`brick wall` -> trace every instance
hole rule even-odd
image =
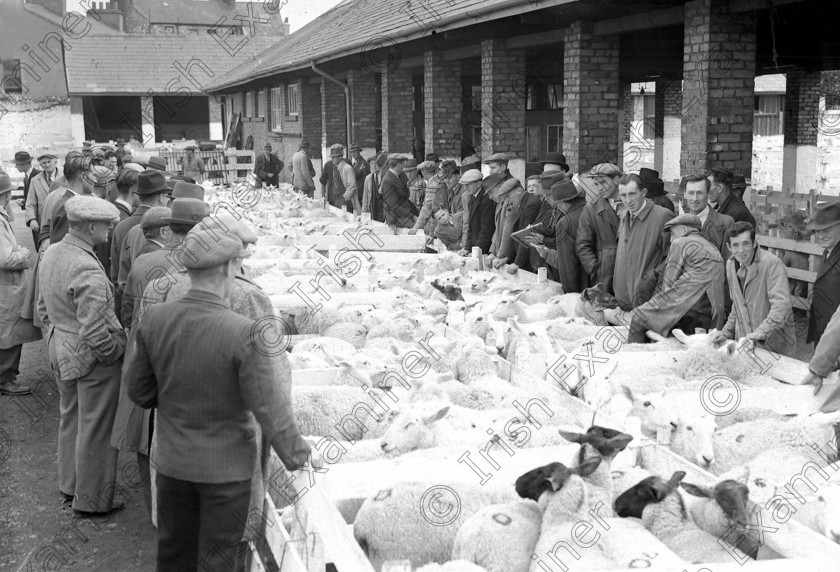
[[[345,96],[343,88],[328,80],[323,79],[321,85],[321,119],[322,129],[321,146],[327,149],[334,144],[338,143],[347,146],[346,117]],[[340,81],[345,79],[339,76]]]
[[[427,51],[424,56],[425,153],[435,152],[442,156],[460,157],[461,141],[461,123],[462,99],[461,70],[459,65],[444,61],[440,51]]]
[[[301,127],[302,138],[308,141],[311,145],[310,152],[313,157],[321,157],[320,143],[322,137],[321,133],[322,129],[321,117],[320,86],[319,82],[314,84],[306,82],[301,82],[301,92],[299,116]]]
[[[365,70],[354,69],[349,71],[348,78],[352,96],[352,127],[353,141],[363,148],[371,148],[376,146],[376,111],[377,103],[376,99],[380,96],[378,76],[372,74]]]
[[[749,172],[752,155],[752,144],[756,35],[756,17],[754,13],[729,14],[726,0],[693,0],[685,4],[684,83],[682,103],[682,138],[681,171],[682,175],[704,172],[713,166],[724,166],[736,172]]]
[[[584,171],[601,162],[617,162],[618,146],[619,64],[619,36],[592,36],[592,21],[577,21],[571,25],[564,42],[564,97],[565,101],[563,139],[563,148],[568,162],[574,171]]]
[[[243,147],[249,135],[253,138],[253,148],[256,153],[260,153],[263,145],[267,142],[272,145],[272,152],[278,156],[285,163],[285,167],[281,177],[281,182],[290,182],[291,178],[288,172],[288,168],[291,164],[291,156],[298,148],[300,141],[300,135],[293,132],[291,125],[297,124],[281,120],[283,131],[279,133],[271,130],[271,107],[267,104],[270,100],[270,88],[262,88],[258,93],[260,108],[263,117],[242,117],[242,135]],[[238,93],[233,96],[229,95],[227,101],[233,103],[232,113],[242,113],[242,94]],[[285,95],[285,85],[281,92]],[[284,104],[283,97],[280,102]]]
[[[786,73],[786,88],[784,116],[784,143],[788,145],[817,145],[817,130],[820,114],[819,106],[821,94],[822,72],[807,72],[800,68],[794,68]]]
[[[411,68],[403,67],[398,67],[382,74],[381,92],[382,102],[382,150],[412,149],[413,133],[412,120],[413,116],[412,73]]]
[[[502,39],[488,39],[482,41],[481,70],[482,75],[481,146],[481,156],[486,157],[493,153],[501,152],[508,154],[509,158],[524,157],[525,149],[525,89],[525,55],[524,50],[507,49]]]

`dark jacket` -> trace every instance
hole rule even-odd
[[[575,248],[577,232],[581,215],[586,203],[585,197],[581,196],[565,204],[567,211],[556,205],[555,214],[550,224],[553,228],[554,241],[546,246],[554,247],[547,252],[545,260],[553,269],[565,293],[581,292],[589,286],[588,274],[581,264],[577,256]],[[534,230],[541,232],[541,227]]]
[[[575,248],[579,261],[588,274],[591,285],[600,283],[607,292],[613,293],[613,276],[616,257],[619,217],[607,199],[601,198],[596,201],[585,206],[581,214],[577,230]]]
[[[404,179],[396,175],[389,169],[381,180],[380,191],[383,202],[386,223],[402,228],[411,228],[419,212],[416,206],[410,201],[409,192]]]
[[[701,230],[706,237],[717,247],[725,263],[728,259],[730,255],[729,242],[729,231],[734,223],[732,217],[714,210],[710,205],[709,208],[709,213],[705,223]]]
[[[521,199],[519,216],[513,227],[512,233],[517,232],[534,223],[541,208],[545,200],[542,195],[527,193]],[[515,256],[513,263],[524,270],[531,271],[535,271],[530,264],[530,248],[514,242]]]
[[[717,212],[723,214],[730,216],[736,222],[741,221],[750,222],[755,228],[756,222],[754,217],[751,213],[746,205],[736,196],[731,191],[727,198],[722,202],[718,204]]]
[[[34,167],[32,171],[28,176],[24,176],[23,201],[25,203],[29,192],[30,184],[31,180],[37,175],[42,172],[38,169]]]
[[[356,179],[356,188],[359,204],[362,204],[364,193],[364,183],[366,178],[371,172],[368,161],[360,156],[357,162],[352,159],[347,160],[354,170]]]
[[[676,214],[676,210],[675,206],[671,200],[665,195],[650,197],[649,195],[647,198],[656,204],[663,207],[668,209],[672,212]]]
[[[809,316],[809,327],[807,341],[818,344],[832,316],[840,304],[840,243],[832,249],[827,259],[821,262],[814,285]]]
[[[258,180],[258,186],[263,183],[276,186],[279,182],[279,175],[285,165],[277,156],[271,153],[267,162],[264,152],[256,158],[254,170]],[[269,171],[273,175],[267,175]]]
[[[250,410],[262,428],[264,434],[288,470],[302,467],[310,449],[300,434],[294,419],[290,401],[282,393],[276,381],[270,357],[252,343],[253,320],[234,313],[222,299],[211,293],[192,290],[182,300],[151,306],[132,333],[135,343],[130,345],[124,381],[129,398],[142,408],[156,407],[157,440],[156,467],[160,473],[171,478],[193,482],[222,483],[251,479],[257,450],[256,436],[251,427]]]
[[[465,238],[464,247],[469,253],[475,245],[480,248],[483,255],[489,254],[492,241],[493,234],[495,230],[495,204],[482,187],[477,195],[470,197],[468,218],[469,222],[469,234]]]

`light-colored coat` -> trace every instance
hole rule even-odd
[[[723,331],[730,338],[739,339],[753,332],[766,335],[764,345],[773,352],[794,357],[796,343],[795,320],[793,314],[785,266],[778,257],[758,247],[753,261],[747,269],[743,290],[737,277],[737,271],[740,265],[733,257],[726,264],[726,272],[733,306]]]
[[[56,355],[51,355],[61,379],[67,381],[73,380],[90,372],[98,360],[109,365],[122,357],[125,346],[125,335],[115,315],[114,301],[114,290],[91,246],[69,233],[61,242],[50,246],[44,254],[39,269],[39,294],[38,313],[42,321],[53,328],[51,345]]]
[[[0,348],[7,349],[29,342],[36,341],[41,338],[41,331],[34,326],[31,320],[25,320],[20,316],[29,279],[31,259],[28,251],[19,245],[15,236],[9,213],[0,205]]]
[[[315,189],[314,180],[313,182],[314,171],[307,155],[303,150],[299,150],[292,155],[292,183],[294,187],[302,190],[311,191]]]

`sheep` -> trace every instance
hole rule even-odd
[[[677,471],[666,481],[659,476],[648,477],[620,495],[615,502],[615,510],[619,517],[641,516],[643,526],[681,558],[690,563],[725,562],[740,552],[735,548],[725,548],[719,544],[716,537],[700,529],[689,517],[681,496],[677,492],[678,487],[686,473],[682,471]]]
[[[554,353],[554,349],[545,327],[537,325],[533,326],[520,325],[517,319],[510,318],[504,322],[496,321],[491,314],[488,318],[489,323],[495,335],[494,344],[499,355],[516,365],[520,365],[523,355],[536,354],[550,355]]]
[[[295,344],[291,353],[294,354],[305,352],[317,355],[332,365],[335,365],[338,361],[347,360],[355,354],[356,350],[353,345],[346,341],[337,338],[322,336],[313,338],[305,339]]]
[[[805,503],[798,504],[790,503],[796,509],[793,519],[823,535],[833,542],[840,544],[840,484],[834,483],[821,487],[815,495],[810,495],[804,498]]]
[[[443,294],[447,301],[464,301],[460,287],[453,284],[447,284],[441,283],[437,278],[431,282],[431,286]]]
[[[387,412],[363,391],[354,387],[326,386],[299,386],[292,388],[292,407],[297,425],[302,434],[326,436],[330,435],[347,439],[378,438],[384,433],[384,427],[377,422],[377,416],[381,418]]]
[[[482,486],[460,482],[430,482],[410,481],[396,483],[379,491],[364,501],[353,523],[354,536],[376,571],[380,570],[383,562],[390,560],[410,560],[412,567],[419,567],[429,563],[445,563],[450,560],[455,539],[459,529],[470,517],[486,506],[515,500],[515,494],[507,487]],[[453,493],[457,495],[455,499],[447,498]]]
[[[479,565],[490,572],[528,572],[532,554],[540,533],[542,514],[538,504],[531,500],[519,500],[508,503],[484,507],[463,523],[455,539],[452,554],[452,559],[462,559]]]
[[[498,363],[495,353],[495,349],[487,347],[482,339],[472,336],[463,339],[455,354],[453,362],[453,372],[458,380],[467,383],[471,380],[486,375],[498,373]]]
[[[294,324],[299,334],[310,334],[319,335],[333,324],[340,322],[347,321],[347,317],[340,311],[342,301],[328,307],[326,305],[317,311],[313,311],[307,307],[293,308],[289,308],[285,309],[294,320]]]
[[[636,466],[618,469],[611,469],[612,487],[616,498],[629,489],[637,484],[644,479],[653,476],[651,472],[641,467]],[[610,505],[613,506],[614,498]],[[640,514],[637,518],[641,518]]]
[[[591,340],[587,340],[581,347],[574,351],[564,354],[551,368],[551,375],[558,384],[571,395],[578,397],[597,411],[604,409],[613,398],[614,390],[611,378],[618,364],[617,358],[611,359],[605,356],[595,357],[597,353],[592,348],[594,344]]]
[[[512,294],[517,294],[518,300],[525,304],[535,304],[547,302],[550,298],[564,294],[562,287],[559,283],[554,282],[532,283],[517,283],[512,289],[508,281],[497,281],[490,286],[487,290],[488,295],[502,292],[509,289]]]
[[[292,370],[315,369],[322,369],[331,367],[331,364],[326,361],[322,356],[317,353],[309,351],[300,351],[293,353],[289,353],[288,358]]]
[[[418,569],[417,572],[490,572],[485,568],[477,565],[471,562],[464,560],[452,560],[442,565],[440,564],[428,564]]]
[[[617,308],[617,302],[614,296],[607,293],[600,284],[586,289],[582,293],[564,294],[547,299],[548,304],[556,304],[562,307],[565,315],[571,317],[582,317],[587,319],[593,324],[599,326],[607,326],[607,321],[603,310]]]
[[[556,319],[557,318],[566,317],[565,310],[561,304],[538,303],[531,305],[523,303],[518,297],[513,299],[507,298],[500,299],[497,303],[490,316],[498,320],[505,320],[513,318],[518,318],[521,322],[526,323],[536,322]]]
[[[349,342],[354,348],[358,349],[364,347],[368,331],[367,328],[360,324],[349,322],[340,322],[330,326],[323,331],[323,336],[337,338]]]
[[[835,442],[834,424],[840,421],[840,411],[831,413],[813,413],[794,416],[787,421],[780,422],[773,419],[766,419],[737,423],[718,431],[713,438],[716,463],[713,472],[720,474],[730,470],[764,453],[770,448],[791,454],[798,453],[803,456],[813,456],[812,444],[822,445]]]
[[[389,337],[396,338],[403,341],[412,341],[416,338],[419,324],[416,319],[407,317],[400,317],[371,327],[368,333],[368,338]]]

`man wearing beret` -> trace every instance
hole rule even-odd
[[[676,327],[692,333],[695,328],[722,329],[726,319],[724,303],[724,264],[718,248],[700,232],[701,224],[698,216],[691,214],[683,214],[668,220],[663,227],[671,231],[671,242],[661,281],[650,299],[632,310],[628,343],[642,343],[646,341],[646,330],[652,330],[663,336],[668,336],[672,328]],[[711,313],[705,314],[705,308],[709,308]]]
[[[38,160],[41,166],[41,172],[30,179],[29,190],[25,204],[25,220],[27,225],[31,230],[36,237],[46,220],[45,212],[47,196],[49,195],[51,186],[57,175],[56,162],[56,156],[48,152],[39,156]],[[40,243],[39,239],[35,241],[36,250]]]
[[[255,340],[256,322],[232,311],[228,302],[234,290],[237,260],[248,255],[241,240],[233,234],[198,229],[191,232],[179,254],[179,261],[188,271],[191,288],[182,299],[149,306],[133,331],[125,382],[129,398],[142,408],[156,407],[156,448],[158,532],[157,569],[162,570],[198,569],[239,570],[248,545],[238,542],[244,536],[258,449],[254,419],[288,471],[298,470],[308,462],[316,469],[324,466],[320,455],[301,436],[294,420],[291,401],[278,386],[269,353]],[[185,245],[193,238],[193,244],[210,246],[193,248]]]
[[[388,160],[389,169],[383,177],[380,188],[385,216],[385,221],[389,226],[393,234],[407,234],[409,230],[413,228],[416,218],[419,213],[417,207],[411,202],[408,188],[403,174],[404,166],[409,156],[403,154],[391,153]]]
[[[371,214],[371,220],[379,222],[385,222],[384,207],[380,192],[381,182],[388,164],[388,153],[383,151],[376,155],[369,165],[372,172],[365,178],[364,187],[364,191],[362,203],[362,213],[366,212]]]
[[[113,225],[120,218],[117,209],[107,201],[91,196],[74,196],[65,203],[70,228],[63,240],[47,249],[39,268],[40,281],[39,316],[50,332],[48,349],[51,364],[60,388],[60,417],[58,443],[59,491],[75,510],[84,513],[104,514],[123,507],[114,498],[118,451],[110,446],[110,438],[118,401],[121,360],[125,346],[125,335],[114,313],[113,287],[94,253],[93,246],[106,242]]]
[[[295,190],[302,193],[313,199],[315,187],[314,182],[315,170],[309,157],[310,147],[310,143],[304,140],[300,143],[298,151],[293,154],[292,159],[292,183]]]
[[[607,293],[613,293],[613,277],[616,257],[619,221],[619,215],[612,203],[618,202],[618,182],[622,172],[615,164],[601,163],[592,168],[582,179],[587,188],[595,198],[584,207],[580,217],[576,239],[576,252],[581,264],[589,275],[590,284],[601,284]]]
[[[817,272],[817,277],[813,286],[813,293],[809,315],[809,324],[807,342],[813,342],[817,347],[829,322],[840,304],[840,200],[823,205],[818,205],[813,221],[806,225],[806,229],[814,231],[815,242],[825,250]]]
[[[331,145],[330,152],[331,161],[324,165],[319,180],[324,190],[324,195],[328,203],[338,208],[346,204],[348,212],[354,212],[354,208],[358,206],[357,210],[361,212],[361,204],[355,205],[353,200],[358,200],[356,192],[356,173],[344,158],[344,147],[339,144]]]
[[[283,162],[272,152],[272,147],[270,143],[265,143],[263,147],[263,153],[256,158],[254,170],[256,175],[257,183],[257,188],[261,188],[263,184],[267,186],[277,186],[279,183],[279,176],[284,166]]]

